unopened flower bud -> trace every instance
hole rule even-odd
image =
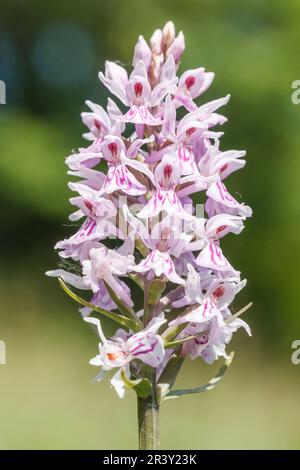
[[[152,56],[150,48],[142,35],[140,35],[137,43],[134,50],[133,62],[133,66],[135,66],[138,61],[141,60],[145,62],[147,68],[149,68],[151,61],[151,56]]]
[[[175,27],[172,21],[168,21],[163,28],[162,32],[162,36],[163,46],[164,50],[167,50],[175,40]]]
[[[156,30],[155,30],[150,40],[150,44],[151,46],[152,52],[154,55],[158,55],[162,53],[162,31],[158,29]]]
[[[185,40],[182,31],[180,31],[178,35],[167,51],[166,55],[167,55],[168,58],[170,55],[173,55],[176,64],[178,64],[183,53],[185,49]]]
[[[154,86],[158,83],[161,67],[163,63],[163,55],[161,54],[159,55],[153,55],[152,61],[149,73],[150,83],[151,81],[152,86]]]

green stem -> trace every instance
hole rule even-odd
[[[152,376],[153,390],[152,395],[146,398],[138,398],[138,423],[139,445],[140,450],[159,450],[159,406],[157,400],[155,389],[155,369],[149,368],[150,370],[148,374]]]
[[[150,321],[150,308],[148,299],[149,293],[149,282],[146,278],[145,280],[144,285],[144,320],[143,318],[144,327],[146,327]]]
[[[150,381],[152,386],[152,391],[151,395],[145,398],[138,397],[138,424],[139,446],[140,450],[159,450],[159,406],[156,391],[156,370],[149,366],[144,366],[144,377]],[[144,327],[146,327],[151,320],[152,312],[149,303],[149,281],[145,278],[144,289]]]

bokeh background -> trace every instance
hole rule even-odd
[[[87,362],[97,352],[94,334],[82,323],[75,304],[60,290],[56,281],[45,277],[43,272],[58,265],[53,245],[73,230],[66,226],[69,211],[67,181],[64,159],[73,149],[83,144],[80,116],[86,98],[105,105],[107,94],[96,77],[106,58],[129,64],[133,47],[139,34],[149,38],[153,30],[171,19],[185,32],[187,46],[181,70],[202,65],[216,73],[216,80],[202,99],[206,101],[231,93],[232,99],[224,112],[230,120],[224,127],[223,149],[246,149],[248,162],[245,170],[231,176],[227,183],[233,194],[253,207],[254,213],[242,235],[224,240],[224,252],[248,279],[248,286],[235,302],[235,310],[252,300],[255,304],[245,317],[252,327],[253,339],[240,330],[231,344],[236,354],[230,370],[219,387],[210,393],[170,400],[161,409],[161,443],[163,449],[206,448],[300,448],[300,366],[291,364],[292,342],[300,337],[299,286],[299,234],[300,107],[291,103],[291,83],[300,78],[300,4],[298,0],[254,0],[250,2],[206,0],[153,0],[149,2],[134,0],[89,0],[41,2],[37,0],[0,0],[0,79],[7,83],[7,105],[0,105],[1,245],[0,337],[7,345],[7,365],[0,365],[0,449],[131,448],[137,447],[135,396],[129,392],[125,400],[119,400],[106,381],[99,384],[90,384],[95,371]],[[205,366],[198,360],[185,365],[178,385],[197,386],[207,381],[220,364]]]

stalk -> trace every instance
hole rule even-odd
[[[156,393],[156,370],[148,365],[143,368],[145,372],[144,377],[150,381],[152,385],[152,395],[145,398],[137,397],[138,419],[138,427],[139,449],[142,450],[159,450],[159,406]],[[150,308],[148,299],[149,293],[149,283],[147,279],[145,279],[144,292],[144,326],[146,327],[151,320],[152,314],[152,309]]]
[[[155,386],[155,370],[149,367],[149,375],[152,375],[153,392],[151,396],[144,398],[138,398],[138,425],[139,447],[140,450],[158,450],[160,442],[159,441],[159,406],[157,400]]]

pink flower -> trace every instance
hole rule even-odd
[[[246,162],[242,158],[247,153],[244,151],[239,151],[233,150],[222,152],[219,149],[219,141],[217,138],[213,146],[210,146],[205,154],[201,159],[198,166],[199,168],[200,174],[207,176],[218,175],[221,180],[223,180],[233,172],[240,169],[244,167]]]
[[[149,234],[147,228],[124,207],[123,209],[126,220],[128,221],[133,230],[134,235],[138,236],[142,240],[146,247],[151,250],[147,257],[134,267],[134,271],[143,273],[152,272],[158,277],[163,275],[172,282],[178,284],[184,284],[184,280],[177,274],[173,263],[172,256],[179,257],[184,250],[191,238],[184,233],[180,233],[176,226],[172,225],[172,219],[166,219],[161,223],[157,223]]]
[[[197,98],[208,89],[214,78],[214,73],[209,72],[205,72],[205,68],[201,67],[200,68],[186,71],[179,79],[178,88],[174,99],[176,107],[180,107],[182,105],[189,111],[193,111],[197,109],[197,105],[192,101]]]
[[[185,343],[182,350],[182,356],[189,356],[192,360],[201,357],[206,363],[211,364],[220,357],[228,358],[228,354],[226,352],[226,346],[232,338],[234,332],[236,332],[241,326],[245,329],[249,336],[251,336],[251,331],[246,322],[238,318],[233,319],[233,318],[228,309],[223,311],[223,320],[227,320],[228,324],[224,321],[220,323],[216,317],[211,320],[211,322],[199,324],[193,324],[187,327],[181,334],[182,337],[186,336],[199,335],[198,337]],[[200,335],[201,331],[205,331],[204,335]]]
[[[155,169],[154,176],[151,178],[156,190],[153,196],[143,209],[139,212],[138,217],[141,218],[148,218],[157,216],[160,212],[164,211],[169,215],[173,214],[179,216],[183,219],[192,220],[192,215],[185,211],[176,193],[176,187],[185,181],[181,179],[181,173],[180,168],[176,163],[176,156],[173,154],[165,154],[160,162]]]
[[[190,322],[201,323],[208,320],[208,317],[218,316],[220,311],[229,306],[233,301],[237,293],[246,285],[246,281],[239,281],[238,278],[225,278],[211,277],[210,281],[205,287],[205,291],[204,289],[200,274],[195,270],[193,266],[189,264],[188,267],[188,274],[185,286],[185,295],[179,300],[173,302],[173,306],[177,308],[187,305],[194,305],[196,308],[189,313],[180,317],[174,321],[174,324],[180,324],[186,322]]]
[[[226,212],[233,215],[245,217],[249,217],[252,215],[252,211],[250,207],[238,202],[230,195],[225,186],[220,180],[211,184],[208,189],[206,193],[208,197],[205,208],[209,216],[212,217],[213,215]]]
[[[101,148],[99,143],[92,143],[89,147],[85,148],[79,148],[79,152],[75,152],[66,158],[66,163],[72,171],[77,171],[83,168],[92,168],[98,165],[101,159],[100,148]]]
[[[92,141],[101,142],[106,135],[111,134],[121,135],[124,129],[124,125],[119,122],[112,121],[106,111],[100,106],[87,100],[86,105],[90,108],[92,112],[85,112],[81,113],[82,120],[85,125],[89,128],[90,132],[83,135],[86,139]],[[115,112],[117,112],[119,108],[115,108]]]
[[[124,115],[111,115],[112,118],[123,122],[131,122],[137,124],[157,125],[161,124],[161,119],[153,116],[150,109],[159,105],[165,96],[169,93],[174,93],[176,89],[177,78],[175,77],[158,84],[152,90],[148,79],[147,70],[147,66],[143,60],[138,60],[130,76],[128,77],[126,70],[120,66],[111,62],[106,61],[105,75],[100,71],[99,78],[108,89],[125,105],[130,107],[129,111]],[[171,56],[168,60],[172,63],[173,59]]]
[[[154,369],[156,378],[169,374],[169,361],[200,357],[209,364],[221,356],[227,358],[226,347],[236,329],[244,327],[250,335],[249,326],[230,312],[233,300],[246,283],[222,253],[224,235],[241,234],[246,218],[252,215],[252,209],[229,194],[224,183],[225,178],[245,166],[245,151],[219,149],[222,132],[213,127],[226,123],[227,118],[218,110],[229,102],[229,95],[198,105],[197,98],[202,96],[214,79],[214,75],[202,66],[182,72],[178,71],[185,44],[183,32],[176,33],[173,22],[168,22],[163,28],[155,30],[148,44],[143,35],[139,37],[134,49],[132,68],[129,72],[119,64],[109,61],[105,62],[105,73],[99,72],[99,79],[122,104],[122,109],[109,97],[106,108],[86,100],[89,110],[82,113],[81,118],[88,131],[82,136],[89,141],[88,147],[81,147],[66,158],[71,179],[69,187],[73,193],[70,202],[74,209],[68,219],[81,225],[72,234],[55,245],[64,267],[47,272],[48,276],[59,277],[73,288],[87,291],[91,305],[74,295],[84,306],[80,311],[86,321],[96,326],[100,338],[99,353],[90,363],[101,368],[97,381],[106,371],[115,370],[111,383],[120,397],[124,396],[126,386],[133,389],[139,380],[146,378],[141,362]],[[93,305],[101,313],[128,327],[118,331],[108,340],[104,334],[99,320],[89,317]],[[132,295],[133,285],[141,290],[136,307]],[[181,340],[173,349],[173,341]],[[164,340],[169,349],[165,352]]]
[[[152,367],[158,367],[163,360],[165,353],[163,340],[157,333],[160,327],[166,321],[162,315],[153,319],[149,324],[147,328],[135,334],[129,334],[123,330],[118,330],[116,334],[111,340],[107,340],[102,330],[100,321],[92,317],[85,317],[83,320],[96,326],[101,341],[99,344],[99,354],[90,360],[90,364],[101,367],[102,371],[108,371],[116,368],[119,369],[113,377],[111,381],[113,387],[114,387],[120,398],[123,398],[125,393],[125,385],[122,376],[122,371],[126,378],[130,378],[130,371],[129,366],[132,360],[139,360]]]
[[[92,248],[89,253],[89,258],[82,261],[83,275],[83,281],[85,285],[91,289],[94,293],[98,292],[100,288],[99,284],[103,279],[123,301],[130,306],[133,306],[133,303],[127,292],[119,281],[118,277],[123,276],[134,269],[134,257],[129,255],[128,256],[124,256],[112,250],[109,250],[103,246],[97,248]]]
[[[109,166],[108,171],[101,190],[101,194],[110,194],[116,191],[121,191],[129,195],[135,196],[145,194],[147,190],[145,186],[141,184],[130,170],[130,168],[138,169],[141,173],[145,172],[148,174],[147,169],[141,162],[131,160],[129,157],[134,157],[141,146],[150,140],[148,139],[141,140],[139,139],[131,145],[127,151],[124,144],[121,139],[113,136],[106,136],[102,145],[102,153]]]
[[[217,241],[210,241],[206,246],[200,253],[196,259],[196,262],[199,266],[211,269],[217,271],[225,272],[229,276],[237,276],[238,272],[233,268],[229,262],[224,256],[220,247],[220,243]]]
[[[145,63],[148,71],[149,68],[151,63],[152,57],[152,55],[151,50],[149,46],[142,35],[140,35],[137,43],[134,50],[133,63],[134,68],[140,60]]]

